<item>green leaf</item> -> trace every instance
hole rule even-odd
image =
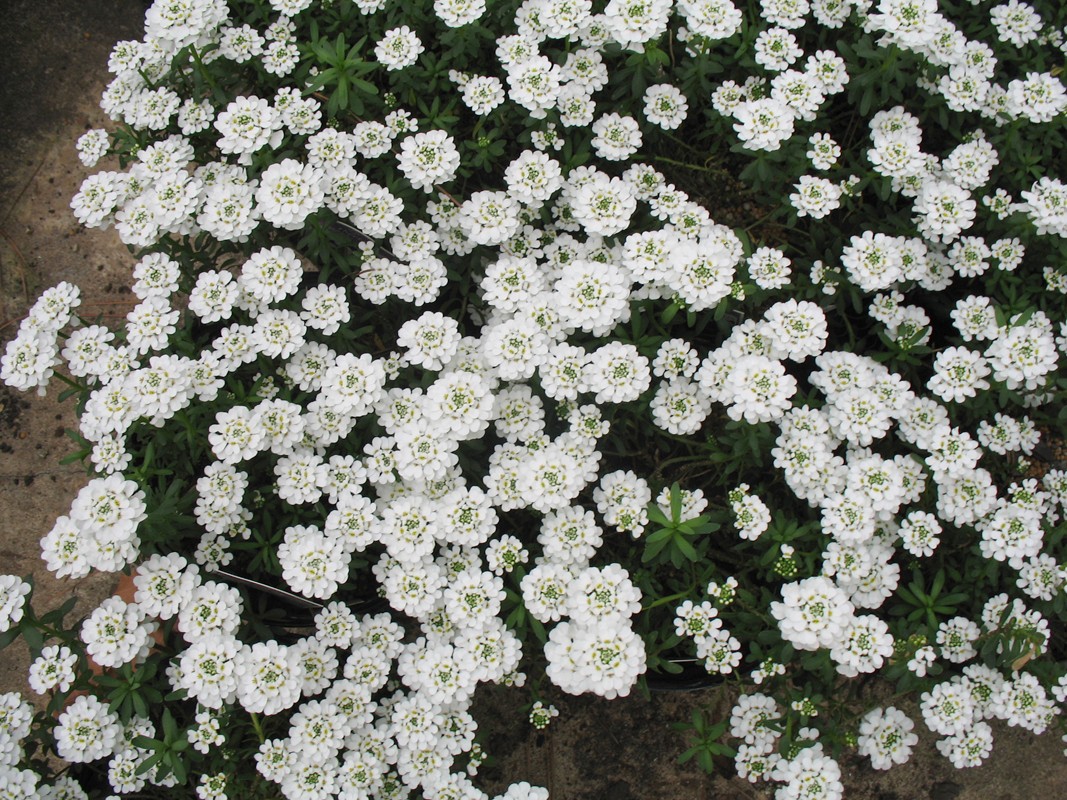
[[[675,481],[670,488],[670,508],[672,521],[676,523],[680,521],[681,507],[681,492],[679,484]]]
[[[44,642],[44,637],[40,630],[32,625],[26,625],[22,630],[23,637],[31,653],[39,653],[43,646]]]
[[[699,555],[692,545],[682,536],[676,536],[673,541],[674,546],[690,561],[695,562],[699,560]]]
[[[661,510],[657,504],[651,502],[647,509],[648,516],[651,521],[665,527],[671,527],[672,523]]]
[[[149,757],[139,764],[136,770],[136,774],[141,775],[146,774],[162,762],[164,755],[161,751],[149,756]],[[142,739],[145,737],[136,737]]]
[[[647,542],[645,550],[642,556],[642,563],[648,563],[655,559],[663,550],[666,546],[669,540],[665,538],[652,542]]]
[[[141,735],[133,737],[132,744],[142,749],[158,751],[165,748],[164,743],[160,741]]]

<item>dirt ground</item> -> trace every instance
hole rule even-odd
[[[72,147],[81,131],[105,124],[96,102],[107,80],[106,58],[114,40],[139,37],[144,4],[135,0],[7,0],[4,25],[0,29],[0,255],[0,345],[13,337],[19,319],[41,290],[67,279],[83,287],[83,311],[121,319],[132,305],[126,286],[133,259],[113,233],[81,230],[69,211],[69,201],[86,174]],[[477,705],[494,762],[482,769],[487,788],[502,787],[505,778],[547,786],[555,800],[691,800],[770,797],[771,790],[734,778],[707,775],[693,764],[675,763],[685,744],[671,724],[688,719],[693,707],[717,708],[713,690],[632,697],[612,702],[559,695],[550,698],[563,712],[547,731],[538,733],[514,717],[515,696],[495,690],[484,692]],[[70,405],[58,403],[59,387],[53,384],[45,398],[0,390],[0,572],[35,576],[35,606],[43,612],[74,594],[83,613],[111,591],[114,578],[104,575],[76,582],[53,580],[39,559],[39,540],[68,506],[86,479],[80,465],[58,465],[72,444],[63,432],[77,424]],[[929,735],[912,761],[887,773],[874,772],[865,760],[847,756],[842,764],[850,800],[1022,800],[1067,797],[1067,766],[1061,741],[1000,726],[996,731],[996,747],[986,766],[958,772],[936,753]],[[26,652],[16,646],[0,652],[0,691],[25,690]]]

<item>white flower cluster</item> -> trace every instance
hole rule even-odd
[[[979,127],[940,157],[924,150],[921,122],[902,104],[875,111],[860,159],[818,129],[819,113],[853,82],[837,51],[804,52],[804,26],[838,30],[852,17],[878,47],[907,51],[924,64],[923,93],[993,125],[1052,122],[1067,108],[1067,93],[1053,72],[1011,77],[986,43],[970,40],[929,1],[762,0],[752,48],[758,74],[716,85],[711,106],[763,169],[800,131],[813,173],[788,178],[793,221],[826,219],[872,185],[903,197],[916,217],[908,233],[844,227],[840,244],[810,265],[792,247],[754,246],[642,159],[647,140],[686,128],[694,99],[669,82],[642,84],[632,109],[609,92],[620,47],[633,64],[666,56],[656,43],[671,29],[692,58],[749,27],[730,0],[609,1],[600,14],[586,1],[523,2],[477,73],[447,73],[481,132],[503,106],[532,122],[509,143],[507,167],[473,177],[470,153],[492,154],[493,137],[465,139],[396,105],[345,130],[321,96],[289,83],[306,48],[296,33],[311,0],[270,0],[275,19],[262,30],[230,17],[223,0],[157,1],[147,12],[145,41],[115,47],[103,110],[145,140],[124,171],[101,171],[85,180],[71,204],[77,219],[143,251],[133,274],[137,303],[120,332],[75,321],[79,290],[65,282],[43,294],[5,350],[0,378],[17,389],[43,388],[62,359],[86,389],[80,427],[99,472],[41,542],[48,567],[62,577],[134,567],[135,602],[108,598],[81,625],[81,640],[97,665],[116,668],[149,658],[161,622],[176,646],[166,677],[199,706],[186,738],[199,753],[225,743],[221,727],[232,712],[278,717],[287,734],[262,742],[255,766],[288,799],[392,797],[413,789],[435,798],[483,796],[455,766],[474,749],[473,695],[479,683],[523,683],[518,622],[528,617],[547,630],[547,676],[566,693],[627,696],[646,668],[646,646],[633,625],[642,608],[641,577],[608,558],[621,544],[641,548],[651,507],[667,517],[672,502],[604,442],[613,424],[644,432],[630,412],[645,409],[664,442],[698,436],[710,417],[758,447],[766,433],[776,477],[811,511],[817,546],[791,545],[774,496],[735,479],[724,499],[680,489],[681,524],[711,506],[732,518],[740,544],[766,549],[784,582],[769,609],[781,640],[800,652],[824,651],[841,677],[877,672],[893,658],[922,678],[939,660],[963,671],[923,692],[921,714],[954,765],[977,765],[990,751],[992,717],[1039,733],[1059,711],[1030,672],[1005,677],[975,662],[981,637],[1020,637],[1038,654],[1048,649],[1049,620],[1006,594],[990,600],[981,619],[941,619],[921,645],[898,640],[878,613],[897,590],[904,560],[930,559],[945,540],[966,537],[1034,603],[1052,602],[1067,580],[1048,531],[1067,504],[1063,472],[1001,486],[980,460],[1035,452],[1040,434],[1030,415],[1004,410],[974,423],[962,409],[999,391],[1032,407],[1049,402],[1067,340],[1053,303],[1030,314],[976,293],[943,310],[914,297],[990,275],[1007,281],[1034,256],[1015,234],[981,235],[980,213],[1031,226],[1038,236],[1067,237],[1067,187],[1056,177],[1037,174],[1016,200],[990,182],[1003,156]],[[807,727],[779,749],[781,709],[769,695],[743,694],[729,719],[739,775],[777,782],[777,798],[841,797],[841,770]],[[148,516],[145,491],[125,476],[135,445],[172,421],[203,454],[189,466],[198,545],[141,559],[139,528]],[[158,778],[133,740],[155,732],[143,719],[124,725],[97,697],[78,696],[57,719],[56,752],[71,762],[105,759],[115,792],[137,792]],[[253,642],[240,591],[213,574],[255,546],[289,590],[320,605],[313,635]],[[674,626],[712,674],[741,671],[743,631],[723,623],[740,584],[732,577],[675,606]],[[889,360],[841,349],[831,295],[842,282],[897,350],[925,355],[937,335],[963,340],[939,347],[907,381]],[[270,74],[262,95],[183,97],[163,80],[183,51]],[[862,716],[858,746],[878,770],[907,759],[916,741],[911,720],[892,706]],[[389,24],[371,44],[377,82],[404,81],[437,58],[411,26]],[[1035,8],[1010,0],[988,11],[998,41],[1027,48],[1047,34]],[[14,771],[24,707],[6,698],[0,708],[0,769],[10,786],[31,786],[33,774]],[[68,647],[44,647],[29,672],[35,692],[67,691],[76,657]],[[483,0],[434,0],[436,20],[455,30],[483,19]],[[0,581],[0,631],[19,623],[26,585],[8,575]],[[343,231],[361,242],[345,251],[346,280],[317,252],[317,240]],[[243,255],[190,266],[178,260],[183,237]],[[361,616],[342,599],[365,580],[391,611]],[[77,146],[87,164],[109,154],[108,135],[91,130]],[[225,774],[200,775],[200,798],[225,798]],[[753,681],[770,683],[794,666],[759,659]],[[748,320],[725,316],[751,292],[760,311]],[[678,313],[692,333],[654,341]],[[545,792],[519,783],[500,799],[542,798]],[[361,15],[382,11],[379,0],[356,0]],[[186,346],[190,330],[209,344],[193,355]],[[462,283],[462,304],[445,291]]]

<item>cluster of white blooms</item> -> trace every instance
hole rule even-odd
[[[26,600],[31,591],[31,585],[14,575],[0,575],[0,634],[17,625],[23,617]]]
[[[688,599],[676,608],[675,631],[678,636],[688,636],[694,640],[697,658],[702,660],[707,671],[712,674],[730,674],[739,666],[742,658],[740,642],[724,625],[717,606],[728,606],[732,600],[736,581],[731,579],[732,583],[721,589],[713,584],[708,587],[708,593],[711,599],[696,605]]]
[[[137,559],[141,542],[136,530],[147,515],[144,492],[134,481],[125,479],[118,473],[102,478],[95,478],[79,492],[72,505],[68,516],[61,516],[41,541],[43,556],[49,568],[59,576],[83,577],[92,569],[116,573]]]
[[[23,742],[29,734],[34,713],[32,706],[23,700],[17,692],[0,693],[0,777],[12,771],[23,758]],[[0,782],[0,788],[8,788]],[[35,773],[29,772],[29,774],[36,778]]]
[[[6,384],[21,391],[36,387],[42,395],[53,374],[53,369],[59,362],[59,350],[57,339],[61,330],[71,322],[74,311],[81,303],[80,290],[70,283],[62,282],[41,295],[30,309],[18,330],[16,337],[8,342],[3,356],[0,360],[0,379]]]
[[[1022,670],[1007,677],[975,663],[982,637],[1026,641],[1030,657],[1048,650],[1049,620],[1006,595],[990,600],[982,617],[938,619],[918,645],[878,616],[901,581],[902,562],[940,557],[965,539],[1033,603],[1052,603],[1067,581],[1049,526],[1067,506],[1067,481],[1061,472],[1000,487],[990,462],[1036,451],[1038,425],[1017,410],[975,419],[966,412],[997,392],[1033,408],[1051,401],[1067,337],[1053,303],[1031,313],[976,293],[943,310],[926,296],[985,277],[1007,282],[1035,257],[1027,235],[1067,237],[1067,186],[1038,165],[1016,199],[990,182],[1010,153],[979,127],[938,156],[906,103],[874,110],[858,159],[821,130],[818,113],[855,82],[836,50],[805,51],[805,27],[835,31],[852,19],[878,48],[905,50],[921,62],[924,97],[994,126],[1052,122],[1067,108],[1067,92],[1054,72],[1011,73],[986,42],[970,40],[928,0],[762,0],[754,28],[731,0],[610,0],[599,14],[587,0],[523,1],[475,75],[451,69],[447,78],[478,125],[469,141],[448,129],[449,111],[423,120],[400,106],[402,93],[379,91],[388,113],[350,125],[298,76],[312,0],[270,0],[262,28],[232,19],[224,0],[155,1],[147,13],[145,41],[115,47],[103,110],[139,137],[123,168],[89,176],[70,205],[82,225],[109,228],[141,253],[132,278],[136,305],[120,332],[74,319],[80,292],[65,282],[41,295],[5,351],[0,379],[17,389],[43,388],[61,362],[87,387],[80,425],[98,473],[41,542],[48,567],[63,577],[134,568],[135,600],[105,599],[80,627],[87,654],[103,668],[148,658],[160,627],[176,644],[166,679],[199,706],[187,740],[200,753],[224,743],[222,728],[235,712],[276,717],[286,736],[262,742],[255,767],[288,800],[401,796],[484,797],[458,768],[474,750],[473,694],[480,683],[522,684],[522,618],[546,628],[547,677],[566,693],[627,696],[646,669],[646,643],[637,632],[644,578],[611,560],[621,547],[641,549],[654,511],[680,525],[723,512],[743,546],[768,554],[782,583],[768,609],[788,647],[825,653],[839,675],[852,678],[900,661],[919,679],[944,667],[962,671],[922,693],[922,716],[955,766],[980,764],[990,750],[992,717],[1040,733],[1059,712],[1040,680]],[[812,265],[793,244],[776,247],[724,226],[642,157],[649,140],[683,142],[697,99],[670,82],[666,64],[704,53],[742,29],[751,30],[753,76],[719,82],[709,99],[723,131],[765,169],[797,143],[818,174],[782,174],[793,223],[854,212],[869,185],[915,214],[910,230],[851,227]],[[792,542],[772,495],[739,480],[717,499],[698,489],[663,490],[603,442],[610,429],[644,435],[630,411],[646,412],[663,441],[699,439],[708,419],[756,447],[769,431],[774,474],[810,511],[816,546]],[[778,782],[776,798],[840,798],[840,770],[809,728],[779,748],[784,712],[769,695],[743,694],[729,719],[739,775]],[[125,474],[143,440],[172,420],[196,449],[188,498],[200,539],[185,552],[140,553],[148,494]],[[98,698],[78,696],[57,719],[56,752],[70,762],[105,759],[115,792],[138,792],[157,779],[133,739],[155,734],[147,720],[123,724]],[[256,642],[239,589],[211,573],[253,551],[287,589],[319,607],[312,635]],[[740,585],[731,577],[674,606],[674,625],[710,674],[745,672],[741,642],[723,622]],[[436,63],[435,42],[392,22],[366,48],[372,72],[331,97],[401,84]],[[929,356],[907,381],[893,361],[839,348],[844,314],[827,315],[842,282],[896,350]],[[878,770],[906,761],[917,738],[909,718],[892,706],[862,716],[857,746]],[[181,53],[196,54],[193,86],[221,60],[271,78],[235,97],[181,95],[164,80]],[[1034,7],[1010,0],[987,11],[996,40],[1021,49],[1055,42]],[[35,692],[67,691],[77,657],[67,646],[43,648],[29,672]],[[474,163],[491,164],[498,108],[527,119],[501,165],[477,176]],[[451,30],[483,22],[485,0],[434,0],[434,17]],[[664,59],[653,84],[635,72],[632,108],[611,92],[621,48],[629,66]],[[0,756],[16,763],[24,707],[3,698]],[[0,632],[20,623],[26,584],[0,578]],[[365,615],[345,602],[354,588],[374,590],[391,611]],[[103,130],[79,139],[82,161],[93,165],[113,147]],[[793,667],[754,655],[754,682],[769,684]],[[349,235],[342,279],[320,243]],[[200,775],[199,797],[226,797],[225,774]],[[1011,221],[1012,233],[977,234],[983,215]],[[542,799],[545,792],[519,783],[499,800]],[[654,341],[678,313],[692,334]],[[179,259],[181,239],[200,242],[195,268]],[[759,311],[731,318],[748,291]],[[356,0],[361,15],[382,11],[380,0]],[[189,331],[210,344],[190,354]],[[682,47],[659,49],[669,30]],[[3,773],[12,786],[35,778]],[[462,283],[462,303],[445,291]]]

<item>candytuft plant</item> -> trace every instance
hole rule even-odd
[[[509,684],[538,730],[551,723],[548,689],[615,698],[678,674],[732,691],[729,717],[695,713],[686,758],[776,786],[776,797],[841,797],[841,755],[856,751],[879,770],[907,761],[925,724],[955,767],[978,766],[991,752],[993,718],[1038,733],[1062,729],[1067,663],[1055,633],[1064,622],[1066,470],[1053,451],[1067,422],[1067,186],[1063,183],[1065,12],[1055,3],[931,0],[597,0],[415,0],[156,0],[146,13],[144,40],[116,44],[102,105],[115,124],[77,142],[89,174],[71,206],[82,225],[113,229],[137,257],[131,283],[139,303],[117,329],[78,315],[79,289],[63,282],[36,301],[2,358],[2,380],[23,391],[60,379],[79,408],[78,453],[93,477],[42,540],[44,561],[60,578],[121,572],[132,585],[75,623],[66,608],[36,619],[21,578],[1,579],[3,644],[22,634],[33,653],[30,687],[49,699],[42,713],[13,693],[0,698],[0,796],[49,798],[124,795],[218,798],[485,798],[475,779],[484,755],[470,705],[480,683]],[[920,720],[862,690],[868,675],[918,704]],[[546,798],[547,791],[517,782],[498,799]],[[84,769],[57,774],[54,756]]]

